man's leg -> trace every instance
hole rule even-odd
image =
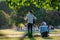
[[[48,37],[48,36],[47,32],[44,32],[44,37]]]
[[[42,37],[44,37],[44,33],[42,33]]]
[[[32,36],[32,23],[31,25],[31,38]]]
[[[45,32],[43,32],[42,35],[42,37],[45,37]]]
[[[30,24],[28,22],[28,37],[30,33]]]
[[[30,36],[31,38],[32,34],[32,24],[30,22],[28,25],[28,36]]]
[[[48,32],[45,32],[46,36],[47,38],[48,36]]]

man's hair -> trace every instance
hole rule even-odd
[[[31,9],[29,12],[33,13],[32,12]]]

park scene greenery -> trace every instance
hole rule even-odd
[[[28,13],[29,10],[32,10],[33,14],[37,17],[36,23],[38,26],[39,27],[40,26],[42,21],[47,21],[45,22],[49,25],[53,25],[55,29],[56,27],[57,30],[51,31],[50,34],[60,34],[60,30],[59,32],[60,29],[58,29],[60,27],[58,27],[60,24],[60,0],[0,0],[0,34],[2,35],[3,33],[4,36],[8,34],[23,34],[27,31],[23,31],[19,32],[21,31],[17,32],[16,30],[18,26],[23,27],[25,25],[27,25],[27,21],[24,20],[24,18],[25,18],[27,13]],[[45,38],[38,37],[34,37],[34,39],[32,38],[33,39],[28,38],[24,38],[24,40],[39,40],[37,39],[42,40],[48,40],[49,38],[43,39]],[[9,38],[2,37],[4,38],[0,38],[0,40],[21,40],[21,38],[17,37],[19,38],[15,38],[11,37],[13,38],[7,37]],[[60,36],[54,37],[56,36],[50,36],[50,38],[52,40],[60,40]],[[38,33],[39,34],[38,30],[37,32],[33,32],[35,33]],[[6,31],[6,29],[7,29],[7,30]],[[10,29],[11,29],[11,30],[10,31]],[[13,30],[13,31],[12,32],[12,30]]]

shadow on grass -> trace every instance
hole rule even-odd
[[[32,37],[28,37],[28,35],[26,33],[24,36],[19,39],[21,40],[25,40],[26,37],[31,40],[36,40],[34,37],[40,37],[42,36],[40,35],[33,35],[33,37]],[[48,37],[42,37],[43,39],[46,40],[52,40],[54,38]]]
[[[34,35],[34,37],[41,37],[41,35]]]
[[[32,37],[28,39],[32,40],[36,40],[35,39],[34,37]]]
[[[51,39],[52,40],[54,38],[48,37],[42,37],[42,38],[47,40],[48,38],[48,40]],[[34,35],[34,37],[41,37],[41,35]]]
[[[26,39],[26,37],[30,39],[30,40],[34,40],[36,39],[32,36],[33,37],[28,37],[28,34],[25,34],[24,36],[20,38],[20,40],[24,40],[25,37]]]
[[[48,37],[43,37],[43,39],[52,39],[54,38]]]

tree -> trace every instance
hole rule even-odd
[[[4,11],[0,10],[0,27],[5,26],[3,27],[4,29],[6,25],[7,26],[9,23],[9,15],[7,15]]]
[[[10,7],[14,9],[16,9],[18,6],[18,8],[22,6],[31,6],[29,5],[33,4],[37,7],[40,8],[44,8],[50,10],[54,9],[59,10],[60,10],[60,0],[6,0],[6,1],[9,6]]]
[[[57,21],[59,23],[58,21],[59,19],[60,21],[60,18],[58,18],[58,20],[57,20],[53,17],[56,17],[54,15],[56,14],[54,13],[50,13],[50,15],[45,12],[47,11],[52,11],[50,10],[54,11],[53,10],[59,11],[60,9],[60,0],[6,0],[7,3],[9,7],[13,9],[17,12],[16,15],[17,16],[16,19],[16,24],[18,24],[22,22],[24,22],[24,20],[19,17],[21,16],[25,16],[28,10],[32,10],[35,16],[37,16],[38,20],[37,19],[37,24],[38,24],[43,20],[47,20],[48,24],[51,22],[53,24],[57,23],[54,21]],[[59,14],[55,15],[58,17],[60,17],[57,15]],[[49,13],[50,12],[48,12],[48,13]],[[53,18],[55,19],[52,19]]]

